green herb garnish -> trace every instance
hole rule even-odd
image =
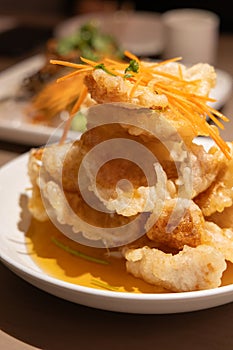
[[[125,73],[129,72],[133,71],[131,72],[138,73],[139,71],[139,64],[136,60],[132,59],[134,60],[130,60],[129,66],[125,69]]]
[[[91,282],[92,285],[95,286],[105,289],[112,291],[117,291],[119,290],[118,287],[116,287],[109,285],[109,284],[96,279],[92,279]]]
[[[124,77],[126,79],[132,78],[133,76],[133,74],[125,74]]]
[[[104,265],[110,264],[109,263],[108,261],[93,257],[81,252],[66,245],[65,245],[54,237],[51,238],[51,239],[54,244],[65,251],[73,255],[84,259],[93,262],[98,263]]]
[[[86,131],[87,127],[86,128],[87,122],[87,120],[85,115],[80,111],[78,111],[74,116],[71,123],[71,130],[77,131],[82,133]]]
[[[104,63],[101,63],[93,67],[96,69],[101,69],[107,73],[113,76],[117,76],[111,72],[105,67]]]
[[[69,55],[71,52],[73,56],[75,51],[77,54],[77,61],[80,56],[97,61],[101,59],[104,55],[110,54],[120,59],[124,58],[123,57],[123,53],[119,45],[113,36],[102,32],[99,27],[95,21],[89,21],[69,35],[64,37],[57,40],[57,45],[56,50],[59,55]]]

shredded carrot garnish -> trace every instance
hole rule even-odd
[[[87,95],[87,88],[84,84],[81,91],[81,92],[77,101],[73,107],[71,111],[71,115],[73,115],[78,111],[80,107]]]
[[[138,62],[139,62],[139,58],[130,52],[126,50],[125,49],[124,54],[125,56],[132,60],[134,60]]]
[[[69,74],[67,74],[67,75],[57,79],[57,81],[58,83],[63,81],[67,79],[76,76],[74,75],[79,75],[83,73],[85,73],[92,70],[92,68],[88,67],[86,68],[82,68],[81,70],[77,70]]]
[[[52,64],[56,64],[68,67],[77,69],[81,68],[81,69],[85,67],[88,67],[88,65],[78,64],[66,61],[58,60],[52,60],[51,58],[50,63]]]
[[[92,60],[81,57],[80,56],[81,61],[85,62],[86,63],[91,66],[93,66],[93,67],[97,65],[97,62]]]
[[[67,120],[65,124],[65,125],[62,136],[59,143],[62,144],[64,143],[67,137],[68,131],[69,131],[72,120],[75,114],[79,109],[81,105],[85,99],[87,95],[87,87],[83,84],[79,97],[77,101],[73,107],[71,111],[70,116]]]
[[[182,69],[180,64],[179,63],[178,68],[180,80],[183,80],[183,74]]]
[[[173,58],[161,61],[156,63],[156,67],[157,67],[168,64],[169,63],[179,61],[183,58],[181,57],[175,57]]]
[[[226,122],[229,122],[229,118],[228,118],[220,112],[219,111],[215,109],[210,106],[208,106],[208,109],[221,119]],[[215,100],[212,101],[215,102]]]
[[[135,92],[143,77],[139,77],[139,78],[135,83],[132,88],[130,92],[130,98],[132,98]]]
[[[130,59],[130,63],[122,61],[121,62],[108,58],[104,59],[100,62],[98,62],[81,57],[82,64],[77,64],[64,61],[54,60],[49,61],[53,64],[58,64],[75,69],[77,70],[57,80],[59,82],[79,74],[88,74],[97,69],[101,69],[110,75],[122,77],[127,80],[132,86],[129,95],[129,99],[132,99],[137,89],[144,89],[152,81],[150,87],[155,94],[162,94],[166,96],[168,100],[168,108],[179,118],[188,120],[194,129],[202,133],[211,137],[220,148],[227,158],[231,159],[230,150],[226,142],[222,139],[218,133],[208,122],[207,118],[209,118],[221,129],[225,128],[219,119],[226,122],[230,120],[227,117],[207,104],[207,102],[215,102],[212,98],[194,93],[200,84],[200,80],[186,80],[183,74],[181,65],[178,65],[178,73],[174,74],[158,69],[161,66],[173,62],[179,61],[182,57],[177,57],[173,58],[153,64],[146,62],[140,61],[137,56],[126,50],[124,53],[126,58]],[[83,88],[79,95],[79,97],[71,112],[71,117],[79,109],[87,94],[87,88]],[[69,129],[72,117],[68,121],[62,139],[63,142]]]

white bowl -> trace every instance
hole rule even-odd
[[[163,48],[163,40],[162,25],[159,13],[124,11],[116,11],[118,12],[103,13],[99,12],[95,13],[90,13],[73,17],[60,23],[54,30],[54,36],[59,38],[68,36],[81,26],[91,20],[99,26],[100,30],[114,36],[123,49],[126,49],[137,55],[150,56],[160,54]]]

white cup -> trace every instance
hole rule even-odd
[[[220,20],[216,14],[210,11],[199,9],[183,8],[185,9],[176,9],[170,10],[161,15],[164,28],[164,50],[163,54],[164,58],[171,58],[181,56],[184,63],[194,64],[197,63],[208,63],[214,65],[216,61],[216,57],[218,45],[219,28]]]

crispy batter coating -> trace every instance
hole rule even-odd
[[[162,80],[166,81],[168,77],[159,75],[154,77],[147,86],[138,88],[132,96],[131,91],[133,86],[130,81],[119,76],[113,76],[101,69],[93,71],[85,77],[85,83],[87,86],[92,98],[98,103],[117,102],[128,102],[146,107],[155,109],[158,108],[165,108],[168,104],[168,100],[166,94],[156,94],[156,83]],[[158,67],[156,71],[167,73],[179,77],[182,71],[183,78],[189,81],[199,81],[199,84],[194,84],[189,88],[192,92],[203,96],[207,96],[211,88],[215,85],[216,75],[214,68],[207,64],[199,64],[195,65],[190,68],[187,68],[179,63],[173,62],[172,63]],[[145,66],[149,67],[155,65],[152,63],[144,62]]]
[[[135,97],[130,97],[130,92],[132,88],[132,84],[128,81],[118,76],[114,77],[105,72],[101,70],[94,70],[92,74],[86,76],[85,81],[92,98],[98,103],[117,102],[129,102],[140,105],[150,108],[165,108],[168,104],[168,98],[164,95],[159,95],[152,92],[152,89],[145,87],[140,88],[134,96]]]
[[[53,216],[62,225],[69,225],[73,232],[71,237],[75,237],[74,233],[81,234],[88,239],[92,241],[102,240],[102,246],[111,247],[122,245],[129,241],[134,241],[144,233],[144,227],[147,217],[146,212],[137,218],[134,215],[129,218],[115,213],[102,212],[88,205],[83,199],[78,192],[66,192],[56,183],[52,181],[42,183],[41,192],[49,204],[48,209],[52,218]],[[130,224],[130,228],[126,225]]]
[[[194,248],[186,246],[177,255],[167,254],[157,249],[145,246],[142,248],[125,250],[126,265],[127,271],[136,277],[142,279],[151,284],[165,288],[171,291],[178,292],[192,291],[219,287],[221,283],[221,277],[223,272],[226,268],[226,263],[223,255],[216,249],[207,245],[199,245],[198,247]]]
[[[214,146],[209,152],[214,155],[215,161],[217,160],[219,167],[216,178],[212,184],[208,187],[206,191],[202,192],[195,200],[195,201],[201,209],[205,217],[217,212],[223,212],[224,208],[229,207],[233,205],[233,158],[230,160],[226,159],[219,150]],[[232,158],[233,156],[233,142],[227,142],[231,150]]]
[[[225,259],[232,262],[233,264],[233,229],[231,228],[221,228],[217,225],[215,223],[209,222],[205,222],[205,230],[203,235],[202,236],[202,243],[204,244],[208,244],[214,247],[218,250],[224,255]]]
[[[219,227],[223,228],[230,227],[228,228],[233,228],[233,204],[231,207],[227,207],[221,212],[216,212],[211,215],[208,218],[207,216],[207,220],[216,223]]]
[[[52,179],[56,180],[59,184],[61,182],[62,178],[62,173],[63,165],[66,159],[68,153],[72,144],[73,143],[66,143],[61,145],[57,144],[53,144],[48,146],[44,148],[43,153],[42,161],[43,165],[43,167]],[[66,176],[64,180],[65,182],[65,186],[69,188],[69,176]],[[69,170],[70,172],[71,170],[71,164]],[[71,160],[74,162],[75,158]]]
[[[40,190],[38,182],[39,178],[39,174],[41,165],[41,160],[43,151],[40,149],[32,149],[30,152],[29,156],[28,167],[28,175],[32,184],[31,195],[28,200],[28,208],[30,212],[37,220],[42,221],[46,221],[48,220],[48,216],[42,201]]]
[[[91,197],[90,202],[86,202],[86,198],[83,198],[78,187],[77,176],[78,166],[80,161],[79,152],[79,142],[72,144],[60,145],[53,145],[48,147],[44,150],[39,163],[35,157],[37,152],[32,152],[29,161],[29,170],[33,184],[32,193],[29,203],[29,209],[33,216],[41,221],[48,220],[47,212],[51,217],[56,219],[60,224],[71,226],[73,231],[81,233],[90,240],[98,240],[102,239],[106,246],[118,245],[128,237],[129,242],[136,239],[145,231],[144,227],[148,214],[144,213],[137,219],[135,215],[130,217],[125,217],[114,212],[109,212],[102,207],[97,197]],[[86,188],[86,193],[91,193]],[[130,229],[126,225],[131,224]],[[119,227],[123,229],[120,232]],[[72,167],[73,164],[77,168]]]
[[[192,168],[192,177],[193,193],[192,198],[196,197],[200,193],[206,190],[215,181],[221,167],[224,161],[224,157],[218,151],[218,154],[212,154],[211,152],[207,152],[202,145],[198,145],[193,143],[190,148],[190,153]]]
[[[136,186],[126,178],[122,177],[114,186],[107,188],[92,180],[89,185],[88,189],[94,193],[97,198],[101,201],[106,209],[124,216],[130,217],[138,213],[147,212],[151,212],[155,209],[161,207],[161,203],[167,198],[171,198],[176,195],[177,192],[175,184],[171,180],[167,180],[166,175],[159,163],[153,165],[158,175],[158,180],[153,186],[141,186],[140,184]],[[115,172],[108,172],[108,178],[110,174]]]
[[[161,212],[157,219],[157,212],[152,213],[148,220],[146,225],[147,231],[147,236],[153,241],[154,241],[157,247],[165,251],[179,251],[186,245],[193,247],[198,246],[201,242],[201,238],[203,230],[204,221],[202,213],[198,206],[191,200],[188,202],[183,200],[183,205],[181,199],[177,201],[177,199],[171,199],[165,201]],[[174,216],[175,206],[181,204],[181,206]],[[176,221],[179,216],[180,219],[177,223]],[[175,227],[170,230],[170,229],[173,225]]]

